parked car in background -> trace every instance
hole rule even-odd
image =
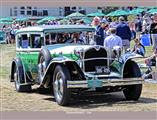
[[[0,30],[0,44],[5,43],[6,43],[6,36],[4,31]]]
[[[43,25],[45,26],[40,26],[24,28],[21,29],[16,32],[16,56],[13,60],[11,64],[11,81],[15,83],[16,90],[19,92],[26,92],[31,91],[31,86],[37,84],[42,88],[53,88],[53,91],[56,102],[60,105],[66,105],[70,102],[72,93],[77,93],[85,91],[108,92],[123,91],[124,95],[127,100],[138,100],[141,94],[142,88],[143,79],[141,77],[141,73],[140,69],[134,59],[141,56],[134,53],[128,53],[121,55],[120,49],[111,50],[100,46],[89,45],[89,38],[95,38],[94,31],[95,33],[95,29],[89,26],[79,25]]]

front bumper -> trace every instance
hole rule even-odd
[[[131,85],[141,84],[145,81],[141,78],[127,78],[121,79],[115,78],[117,79],[113,78],[115,79],[101,79],[85,80],[68,80],[67,83],[67,88],[96,88],[101,87],[114,86],[112,87],[116,86],[120,86]]]

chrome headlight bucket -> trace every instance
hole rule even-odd
[[[74,54],[81,59],[83,59],[84,55],[84,49],[82,47],[78,47],[74,49]]]
[[[118,56],[118,59],[121,55],[122,50],[121,49],[119,46],[115,46],[114,48],[113,46],[113,51],[117,58]]]

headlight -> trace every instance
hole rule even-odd
[[[74,49],[74,54],[78,57],[82,59],[83,57],[84,49],[82,47],[78,47]]]
[[[121,55],[121,48],[119,46],[115,46],[114,48],[113,46],[113,51],[117,57],[120,57]]]

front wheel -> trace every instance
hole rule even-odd
[[[138,100],[141,94],[142,90],[142,84],[138,84],[140,85],[131,85],[126,88],[123,92],[125,96],[126,100],[136,100],[134,101]]]
[[[124,95],[127,101],[128,100],[138,100],[141,94],[142,90],[142,84],[137,84],[135,85],[131,85],[126,87],[123,91]],[[132,61],[128,61],[126,64],[126,67],[125,65],[124,70],[126,73],[124,76],[124,78],[137,78],[141,77],[141,73],[140,69],[136,63]]]
[[[67,80],[70,80],[71,78],[69,71],[66,66],[62,65],[57,65],[54,71],[53,80],[53,87],[54,95],[56,102],[60,105],[64,106],[68,104],[70,100],[71,93],[70,89],[67,88]]]

